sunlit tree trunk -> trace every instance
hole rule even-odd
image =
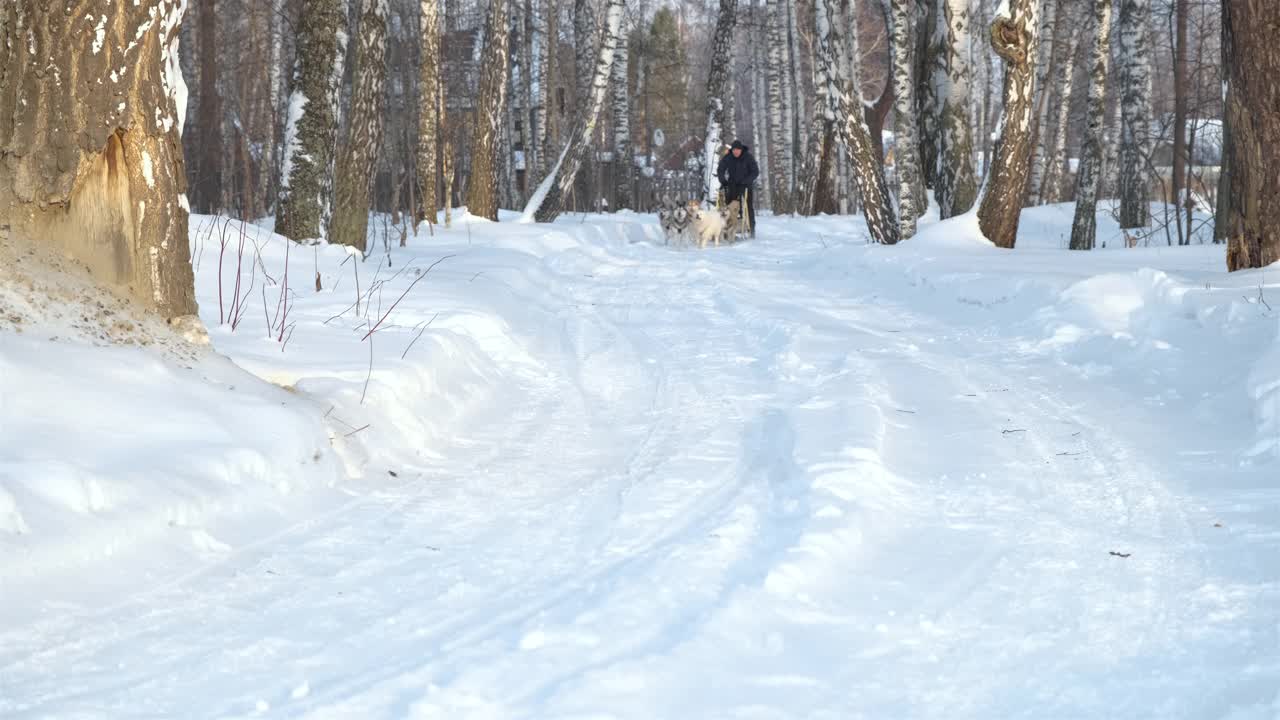
[[[971,123],[969,119],[971,68],[969,61],[971,17],[968,0],[945,0],[944,17],[947,27],[946,89],[942,105],[939,148],[940,158],[935,194],[941,218],[946,219],[969,211],[977,198],[978,184],[975,170]]]
[[[979,225],[984,235],[998,247],[1011,248],[1015,246],[1020,217],[1027,186],[1033,140],[1031,128],[1034,107],[1033,88],[1037,42],[1037,23],[1038,0],[1009,0],[995,17],[990,32],[992,47],[1005,65],[1004,105],[1000,143],[994,157],[978,213]]]
[[[552,169],[532,195],[524,210],[525,218],[531,217],[539,222],[551,222],[560,214],[564,199],[572,187],[597,126],[608,92],[608,87],[624,10],[624,0],[608,0],[599,50],[587,101],[579,106],[575,114],[575,122],[566,145]]]
[[[38,243],[82,262],[97,280],[166,317],[194,315],[196,307],[188,241],[188,215],[181,137],[185,92],[177,46],[186,3],[180,0],[139,0],[129,3],[99,3],[85,9],[85,15],[69,19],[62,3],[8,2],[0,9],[0,192],[0,225],[8,225],[16,242]]]
[[[294,240],[324,238],[332,211],[332,183],[340,109],[339,104],[347,41],[347,0],[303,0],[297,32],[297,56],[286,121],[283,162],[276,231]]]
[[[1224,223],[1227,243],[1227,265],[1229,270],[1264,267],[1280,261],[1280,170],[1280,98],[1280,44],[1276,43],[1275,29],[1280,27],[1280,5],[1269,0],[1232,0],[1223,3],[1223,53],[1228,89],[1227,94],[1226,121],[1230,128],[1228,154],[1230,165],[1227,212],[1219,221]]]
[[[883,166],[872,142],[865,122],[856,69],[858,53],[857,37],[844,35],[851,7],[848,0],[815,0],[815,31],[817,47],[817,93],[826,117],[834,124],[835,134],[843,150],[848,154],[854,178],[863,200],[863,210],[871,240],[883,244],[895,244],[901,238],[885,180]],[[841,68],[854,68],[852,73],[843,72]]]
[[[366,250],[371,187],[383,140],[386,70],[387,0],[361,0],[361,12],[354,64],[350,127],[336,164],[334,210],[329,236],[331,242]]]
[[[1106,89],[1110,51],[1112,0],[1094,0],[1092,64],[1089,85],[1088,127],[1085,134],[1077,177],[1076,206],[1070,242],[1070,249],[1088,250],[1094,248],[1096,240],[1096,213],[1106,120]]]
[[[480,84],[475,105],[471,153],[471,174],[467,189],[467,207],[472,215],[496,221],[498,217],[498,149],[505,112],[509,58],[508,0],[491,0],[480,67]]]

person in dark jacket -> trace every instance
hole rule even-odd
[[[740,141],[734,140],[730,149],[719,161],[717,169],[717,176],[724,191],[724,201],[727,205],[735,200],[743,201],[744,196],[751,237],[755,236],[756,221],[754,204],[755,198],[754,184],[759,174],[759,165],[750,153],[749,148]]]

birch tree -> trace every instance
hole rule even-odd
[[[1224,232],[1227,242],[1227,266],[1229,270],[1265,267],[1280,260],[1280,146],[1280,85],[1275,81],[1280,75],[1280,46],[1275,41],[1274,29],[1280,26],[1280,4],[1263,0],[1234,0],[1222,4],[1223,59],[1226,70],[1226,123],[1229,127],[1227,154],[1230,166],[1226,214],[1217,221],[1225,224]]]
[[[715,171],[724,147],[724,132],[729,104],[730,69],[733,59],[733,37],[737,0],[720,0],[719,8],[710,61],[711,65],[707,85],[707,103],[703,158],[704,166],[704,179],[703,184],[704,198],[708,201],[714,201],[721,186]]]
[[[1067,199],[1065,180],[1067,173],[1067,143],[1074,86],[1076,63],[1082,45],[1080,28],[1086,25],[1088,15],[1077,2],[1067,2],[1062,9],[1063,21],[1070,31],[1061,56],[1054,87],[1053,120],[1046,143],[1045,166],[1038,191],[1040,203],[1057,203]]]
[[[347,0],[303,0],[297,33],[297,52],[284,139],[284,154],[276,228],[276,232],[295,240],[325,237],[332,211],[332,183],[337,135],[340,117],[339,103],[347,43]]]
[[[333,218],[328,236],[331,242],[366,250],[371,186],[383,139],[384,108],[386,75],[387,0],[361,0],[361,11],[355,56],[349,132],[336,166]]]
[[[1118,25],[1120,52],[1120,78],[1121,124],[1118,189],[1120,194],[1120,227],[1125,229],[1145,227],[1149,219],[1149,205],[1148,201],[1149,177],[1147,166],[1150,156],[1150,97],[1151,89],[1148,38],[1149,0],[1119,0]]]
[[[508,0],[491,0],[486,26],[485,42],[480,65],[480,82],[475,105],[471,153],[471,174],[467,189],[467,206],[472,215],[496,221],[498,217],[498,148],[505,111],[509,57]]]
[[[550,223],[559,215],[565,197],[573,185],[599,120],[608,92],[608,86],[617,46],[625,4],[625,0],[608,0],[605,10],[605,20],[589,94],[584,103],[580,103],[575,114],[575,121],[567,143],[555,165],[531,197],[524,210],[525,218]]]
[[[898,215],[900,238],[906,239],[915,235],[917,218],[926,211],[924,185],[921,173],[917,124],[917,108],[915,68],[915,47],[920,13],[916,0],[889,0],[890,14],[891,81],[894,89],[895,117],[895,164],[898,189]]]
[[[535,84],[533,124],[534,136],[533,142],[535,163],[533,167],[527,166],[526,173],[533,172],[528,183],[532,186],[535,178],[539,182],[549,169],[550,161],[548,144],[549,132],[549,107],[552,96],[550,88],[554,65],[555,49],[558,45],[553,0],[529,0],[533,6],[533,46],[536,57],[533,63]]]
[[[611,87],[612,96],[614,173],[615,191],[615,210],[632,206],[631,194],[632,178],[634,163],[632,159],[630,113],[629,60],[628,29],[624,26],[619,32],[613,61]]]
[[[854,178],[864,202],[863,210],[871,240],[883,244],[896,244],[900,238],[899,231],[885,180],[882,162],[871,140],[865,121],[855,63],[858,56],[857,38],[853,35],[844,36],[851,5],[848,0],[815,0],[815,37],[817,48],[817,94],[826,118],[834,125],[835,134],[843,150],[848,154]],[[852,77],[840,68],[853,68]]]
[[[35,242],[84,262],[97,280],[127,294],[135,302],[170,318],[196,314],[188,238],[188,215],[181,138],[185,107],[178,44],[185,3],[181,0],[140,0],[130,3],[99,3],[70,18],[60,3],[9,2],[0,9],[0,151],[0,225],[9,226],[15,242]]]
[[[1096,241],[1096,209],[1102,160],[1106,119],[1106,89],[1110,47],[1112,0],[1094,0],[1092,64],[1089,85],[1088,126],[1085,134],[1077,178],[1076,206],[1070,242],[1070,249],[1081,250],[1093,249]]]
[[[1031,124],[1034,105],[1033,86],[1035,66],[1038,0],[1007,0],[997,12],[990,31],[992,46],[1005,65],[1005,75],[1003,92],[1004,106],[1001,123],[1001,139],[988,175],[987,186],[978,211],[979,226],[984,235],[998,247],[1014,248],[1030,169],[1030,159],[1033,141]]]
[[[440,37],[440,0],[419,0],[419,32],[421,39],[418,81],[418,134],[416,150],[416,171],[420,198],[417,222],[425,221],[435,224],[439,208],[438,177],[438,155],[439,151],[441,74]]]
[[[1069,27],[1070,23],[1057,23],[1057,17],[1062,5],[1072,0],[1043,0],[1037,68],[1035,75],[1036,108],[1033,123],[1036,142],[1033,151],[1028,191],[1028,204],[1039,204],[1048,157],[1052,144],[1051,109],[1055,85],[1049,71],[1062,67],[1062,48],[1065,43],[1065,33],[1059,33],[1060,29]],[[1074,32],[1076,28],[1068,28]]]
[[[942,220],[970,211],[977,197],[978,185],[975,171],[971,124],[969,117],[971,66],[969,62],[971,14],[968,0],[945,0],[942,11],[946,27],[946,83],[941,110],[939,149],[940,159],[935,194]]]
[[[767,72],[767,96],[771,182],[772,189],[771,206],[775,214],[789,213],[792,209],[791,199],[795,184],[794,159],[794,112],[792,104],[790,44],[788,40],[789,8],[792,0],[767,0],[768,53]]]

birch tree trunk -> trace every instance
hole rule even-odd
[[[498,217],[498,148],[505,111],[509,55],[508,0],[491,0],[480,67],[480,81],[473,120],[471,159],[471,174],[467,189],[467,206],[472,215],[496,221]]]
[[[611,73],[612,111],[614,124],[613,145],[615,194],[615,202],[612,211],[633,206],[631,193],[634,165],[631,147],[629,68],[629,45],[627,28],[623,26],[619,31]]]
[[[440,124],[439,110],[441,83],[440,30],[440,0],[419,0],[419,33],[421,38],[419,75],[418,118],[418,135],[416,151],[416,164],[417,182],[420,193],[419,211],[415,222],[436,223],[439,209],[438,172],[438,163]]]
[[[223,113],[221,99],[222,94],[218,86],[219,73],[218,48],[218,25],[217,2],[213,0],[203,0],[199,5],[197,21],[198,41],[202,51],[197,75],[200,88],[198,113],[205,125],[196,160],[195,184],[190,195],[198,212],[218,213],[223,190],[221,181],[223,160],[229,157],[224,153],[222,126]]]
[[[1148,45],[1149,39],[1148,19],[1149,11],[1149,0],[1119,0],[1118,26],[1120,47],[1122,120],[1119,159],[1120,227],[1124,229],[1146,227],[1149,219],[1149,180],[1148,165],[1150,158],[1150,100],[1151,88]]]
[[[984,235],[998,247],[1014,248],[1030,170],[1030,159],[1033,141],[1031,124],[1034,107],[1033,85],[1037,44],[1037,22],[1038,0],[1009,0],[1003,7],[1005,13],[996,15],[990,31],[993,48],[1005,65],[1004,98],[1001,136],[978,213],[979,225]]]
[[[573,11],[573,47],[575,55],[574,84],[574,103],[579,108],[590,100],[591,85],[599,41],[599,19],[596,12],[597,0],[574,0]],[[596,137],[592,136],[588,148],[581,161],[582,166],[575,180],[573,197],[575,205],[584,210],[594,209],[592,195],[596,189],[593,185]]]
[[[751,101],[752,113],[752,136],[760,151],[757,155],[760,169],[760,177],[757,207],[773,208],[772,137],[769,132],[767,105],[767,87],[768,49],[767,12],[762,19],[760,5],[752,5],[752,14],[754,19],[753,28],[760,28],[760,33],[752,38],[750,47],[751,59],[751,69],[750,79],[752,91]]]
[[[767,0],[768,53],[767,72],[767,96],[771,182],[772,190],[772,211],[776,214],[790,213],[793,209],[790,200],[794,192],[795,181],[794,164],[794,113],[792,105],[790,46],[787,37],[789,0]]]
[[[1044,20],[1041,24],[1041,45],[1039,49],[1039,64],[1036,68],[1036,148],[1032,155],[1032,173],[1028,182],[1027,193],[1028,205],[1038,205],[1043,203],[1044,180],[1053,148],[1053,133],[1057,114],[1050,110],[1055,92],[1060,89],[1057,81],[1063,69],[1070,71],[1070,63],[1065,63],[1062,53],[1069,42],[1060,29],[1064,28],[1074,34],[1080,28],[1072,27],[1070,22],[1057,22],[1060,13],[1066,15],[1062,6],[1071,0],[1044,0]]]
[[[1230,126],[1228,155],[1230,159],[1228,213],[1218,221],[1224,223],[1227,242],[1227,265],[1229,270],[1265,267],[1280,260],[1280,146],[1280,85],[1275,81],[1280,75],[1280,47],[1275,40],[1275,29],[1280,26],[1280,4],[1264,0],[1234,0],[1223,3],[1223,56],[1227,82],[1226,123]]]
[[[1087,18],[1073,8],[1065,15],[1076,29],[1067,44],[1062,58],[1054,104],[1056,117],[1053,121],[1047,146],[1048,152],[1045,161],[1045,168],[1040,187],[1040,201],[1044,203],[1056,203],[1067,201],[1067,143],[1070,126],[1070,113],[1075,86],[1075,68],[1082,45],[1080,39],[1082,34],[1079,29]]]
[[[941,109],[948,81],[945,14],[944,5],[947,0],[927,0],[926,11],[921,31],[915,34],[914,53],[917,70],[914,115],[918,117],[916,160],[926,187],[936,188],[940,161]],[[895,163],[904,145],[895,137]],[[890,9],[902,0],[881,0],[890,3]],[[895,84],[895,95],[900,99],[901,93]],[[899,111],[895,113],[899,118],[903,114]]]
[[[361,11],[355,56],[349,132],[337,163],[335,176],[334,211],[329,236],[331,242],[366,250],[371,187],[383,140],[383,132],[386,73],[387,0],[361,0]]]
[[[1174,0],[1175,29],[1174,58],[1174,93],[1175,97],[1173,130],[1171,191],[1175,208],[1181,208],[1183,199],[1183,181],[1187,180],[1186,161],[1188,155],[1187,142],[1188,83],[1187,76],[1187,37],[1188,5],[1187,0]],[[1184,237],[1180,211],[1175,211],[1174,216],[1180,245],[1189,244],[1192,227],[1189,218]],[[1187,186],[1187,206],[1191,207],[1189,186]]]
[[[340,117],[339,103],[347,41],[347,0],[303,0],[297,39],[297,56],[285,130],[284,153],[276,228],[276,232],[297,241],[314,238],[324,238],[332,211],[332,183],[337,136]]]
[[[274,199],[279,180],[279,157],[277,153],[277,144],[279,139],[280,119],[285,114],[282,99],[284,95],[282,59],[284,46],[283,24],[284,0],[271,0],[268,22],[269,32],[269,47],[267,72],[270,137],[263,151],[263,168],[261,190],[267,193],[266,207],[270,213],[275,207]]]
[[[1096,240],[1096,212],[1106,119],[1106,89],[1110,47],[1112,0],[1094,0],[1093,27],[1094,39],[1089,90],[1088,125],[1084,139],[1077,179],[1076,206],[1070,242],[1070,249],[1081,250],[1094,249]]]
[[[809,126],[804,99],[804,86],[802,72],[800,26],[798,22],[797,0],[782,0],[787,4],[788,20],[788,40],[790,48],[790,86],[792,94],[791,106],[793,111],[790,120],[794,129],[792,134],[795,150],[802,154],[810,147]],[[794,167],[798,170],[802,160],[794,159]],[[798,177],[792,184],[798,185],[800,181]],[[821,128],[815,128],[815,132],[821,132]]]
[[[608,92],[609,79],[618,41],[625,4],[625,0],[608,0],[605,12],[605,21],[599,51],[587,102],[580,104],[575,115],[575,122],[568,141],[555,165],[533,194],[524,211],[525,219],[533,218],[540,222],[551,222],[559,215],[565,196],[573,185],[599,120]]]
[[[971,18],[968,0],[945,0],[944,17],[947,27],[946,88],[942,107],[939,150],[940,162],[935,197],[943,220],[969,211],[976,199],[978,187],[974,164],[974,153],[969,115],[971,67],[969,63]]]
[[[720,189],[720,184],[715,171],[724,150],[725,143],[724,132],[727,110],[730,106],[728,100],[731,64],[733,60],[733,37],[737,0],[721,0],[710,58],[711,65],[707,85],[707,103],[703,158],[704,168],[703,193],[705,201],[714,202]]]
[[[891,79],[894,88],[895,118],[895,162],[898,191],[898,218],[900,239],[908,239],[915,234],[917,220],[927,208],[922,202],[925,198],[924,183],[921,173],[917,124],[916,80],[914,70],[916,40],[920,13],[916,0],[889,0],[891,9],[890,18]]]
[[[549,108],[552,98],[550,86],[553,72],[555,53],[558,43],[556,25],[554,18],[553,0],[532,0],[534,7],[534,27],[536,82],[533,123],[536,166],[528,186],[533,187],[535,179],[539,183],[548,171],[550,166],[549,131]]]
[[[181,0],[140,0],[134,3],[99,3],[75,18],[68,18],[61,3],[8,2],[0,11],[0,172],[0,225],[9,225],[15,240],[40,244],[84,263],[97,281],[170,319],[197,313],[189,251],[186,188],[181,140],[185,92],[177,46],[186,3]]]
[[[871,140],[865,122],[855,64],[858,53],[857,37],[843,37],[842,31],[850,25],[846,21],[852,8],[848,0],[815,0],[815,26],[817,46],[817,96],[824,107],[826,116],[834,123],[836,137],[849,158],[853,174],[863,200],[863,209],[871,241],[882,244],[896,244],[899,239],[899,231],[885,180],[883,166]],[[854,67],[855,72],[849,76],[841,72],[841,67]]]

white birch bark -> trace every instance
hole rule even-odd
[[[707,103],[703,158],[704,167],[703,192],[705,201],[714,202],[720,189],[720,183],[715,171],[724,150],[725,141],[726,113],[732,110],[729,98],[730,70],[733,59],[733,34],[736,16],[737,0],[721,0],[712,47],[710,70],[707,85]]]
[[[1026,190],[1033,142],[1032,119],[1034,108],[1033,88],[1036,59],[1039,0],[1005,0],[998,9],[990,31],[992,46],[1005,65],[1003,96],[1004,108],[1000,124],[1001,135],[978,212],[979,226],[984,235],[998,247],[1014,248]]]
[[[840,71],[842,67],[852,67],[858,56],[857,36],[844,37],[844,30],[849,27],[847,19],[852,8],[848,0],[815,0],[817,101],[823,105],[826,118],[834,123],[838,143],[848,155],[854,177],[863,201],[864,213],[871,241],[882,244],[896,244],[900,237],[880,158],[873,145],[865,122],[856,67],[851,77]]]
[[[631,192],[634,168],[631,146],[631,129],[630,120],[631,110],[629,80],[629,49],[628,29],[625,22],[618,35],[611,75],[611,83],[613,126],[613,158],[615,193],[614,211],[632,206]]]
[[[974,154],[970,115],[970,83],[972,72],[969,62],[971,39],[970,21],[971,13],[968,0],[945,0],[943,14],[946,25],[946,83],[942,107],[939,146],[939,164],[935,194],[942,220],[969,211],[976,199],[978,188],[974,165]]]
[[[916,0],[890,0],[891,81],[894,89],[895,129],[895,165],[898,190],[898,220],[901,239],[907,239],[915,235],[917,218],[927,209],[919,203],[924,197],[919,151],[916,106],[915,49],[920,15]]]
[[[1084,139],[1077,179],[1076,206],[1070,242],[1070,249],[1093,249],[1096,241],[1096,213],[1106,117],[1106,86],[1108,74],[1112,0],[1094,0],[1092,63],[1089,90],[1088,125]]]
[[[788,41],[789,0],[767,0],[768,55],[767,60],[767,100],[770,143],[771,208],[775,214],[791,212],[791,199],[795,184],[794,163],[795,128],[792,104],[790,45]]]
[[[608,93],[608,87],[624,10],[625,0],[608,0],[605,12],[605,22],[594,72],[587,101],[578,107],[575,122],[566,145],[552,170],[533,193],[524,210],[524,219],[551,223],[559,214],[565,197],[572,186],[597,125]]]
[[[1124,229],[1144,227],[1148,224],[1149,208],[1148,198],[1149,178],[1148,165],[1151,153],[1150,122],[1151,116],[1150,101],[1151,91],[1148,18],[1150,9],[1149,0],[1119,0],[1118,25],[1120,52],[1120,98],[1122,105],[1118,188],[1121,200],[1120,225]]]

